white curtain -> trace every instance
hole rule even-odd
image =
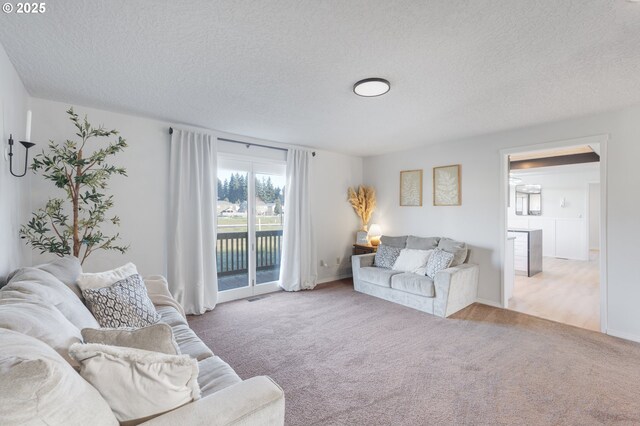
[[[169,223],[167,261],[169,286],[173,295],[182,306],[187,314],[201,314],[214,308],[217,302],[216,237],[217,164],[216,159],[216,139],[212,135],[174,129],[171,139],[170,161]]]
[[[315,288],[317,278],[316,254],[311,217],[310,194],[310,152],[302,150],[289,149],[287,156],[287,165],[285,191],[285,207],[284,230],[282,254],[279,282],[280,287],[287,291],[296,291]]]

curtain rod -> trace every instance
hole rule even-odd
[[[248,148],[251,146],[261,147],[264,148],[277,150],[284,151],[288,151],[288,149],[286,148],[275,147],[271,146],[254,143],[246,142],[239,141],[225,138],[216,138],[219,140],[232,143],[242,144],[246,146]],[[173,134],[173,129],[171,126],[169,129],[169,134]],[[313,150],[312,155],[314,157],[316,156],[316,152],[314,151]]]

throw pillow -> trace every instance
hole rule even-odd
[[[433,279],[438,271],[448,268],[451,264],[454,258],[454,254],[439,249],[435,249],[429,258],[427,263],[426,270],[426,275]]]
[[[55,307],[36,300],[29,301],[18,299],[2,299],[0,303],[0,328],[16,331],[37,339],[45,343],[56,351],[72,365],[77,366],[74,360],[69,357],[68,350],[71,345],[82,341],[80,331],[59,312]]]
[[[88,383],[52,348],[38,339],[10,330],[0,329],[0,414],[0,423],[4,426],[33,425],[71,425],[118,426],[118,422],[107,403],[96,389]]]
[[[467,245],[463,242],[457,241],[447,238],[441,238],[439,242],[438,247],[440,249],[448,252],[454,254],[454,258],[450,266],[457,266],[464,263],[466,259],[468,251]]]
[[[174,409],[200,398],[200,390],[197,380],[199,370],[197,361],[186,355],[169,355],[143,350],[96,344],[74,344],[70,349],[70,355],[80,363],[80,375],[97,389],[110,406],[119,422],[141,421]]]
[[[136,266],[132,263],[128,263],[115,269],[98,273],[84,273],[80,274],[77,283],[81,290],[101,288],[109,286],[119,281],[138,273]]]
[[[381,268],[390,269],[392,268],[402,249],[401,248],[393,247],[382,244],[380,244],[376,253],[374,263],[375,266]]]
[[[145,286],[139,274],[134,274],[107,287],[92,289],[83,289],[83,295],[89,308],[100,325],[100,327],[109,328],[129,327],[138,328],[154,324],[160,320],[160,316],[148,296]]]
[[[95,343],[114,346],[127,347],[151,351],[159,352],[171,355],[179,355],[181,354],[173,335],[172,329],[168,324],[162,323],[158,323],[146,327],[135,329],[107,329],[109,328],[95,329],[87,328],[82,330],[82,338],[85,343]]]
[[[429,258],[433,251],[434,250],[402,249],[392,268],[394,270],[405,272],[416,272],[420,268],[425,267]]]

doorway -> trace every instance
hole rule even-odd
[[[500,151],[503,162],[504,194],[501,209],[503,227],[500,232],[503,239],[503,271],[502,304],[504,308],[591,330],[606,332],[606,248],[604,244],[606,208],[600,200],[605,200],[606,160],[606,135]]]
[[[284,186],[286,177],[286,163],[279,161],[255,160],[221,155],[218,162],[217,239],[216,254],[218,281],[219,301],[224,302],[277,291],[281,260],[283,229],[285,210]]]

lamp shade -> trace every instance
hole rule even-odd
[[[382,231],[380,226],[377,224],[371,224],[369,228],[368,235],[368,236],[373,237],[378,237],[382,235]]]
[[[370,242],[371,246],[378,246],[380,243],[380,237],[382,233],[380,226],[377,224],[372,224],[369,228],[368,235]]]

